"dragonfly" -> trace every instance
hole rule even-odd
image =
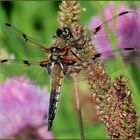
[[[30,58],[32,59],[0,59],[0,72],[7,76],[10,76],[17,75],[16,68],[22,71],[19,73],[22,74],[26,73],[26,70],[34,70],[34,66],[40,70],[41,71],[36,71],[34,75],[40,79],[41,74],[45,71],[45,74],[47,71],[50,78],[51,83],[50,92],[49,107],[47,116],[48,122],[48,131],[51,131],[52,126],[56,113],[60,96],[61,90],[63,84],[64,78],[67,73],[69,73],[69,69],[75,67],[80,67],[81,70],[85,65],[82,64],[88,63],[87,64],[87,65],[96,63],[96,59],[104,60],[107,56],[112,56],[112,54],[122,52],[120,53],[126,54],[124,53],[129,53],[134,54],[132,53],[137,52],[138,57],[140,51],[136,48],[128,48],[126,47],[121,49],[111,50],[104,52],[100,53],[99,49],[90,61],[85,61],[79,57],[77,53],[73,50],[79,50],[82,48],[75,43],[77,42],[82,38],[80,37],[75,38],[70,28],[66,26],[61,28],[57,29],[54,37],[53,38],[54,42],[49,46],[36,40],[19,30],[15,27],[8,23],[4,23],[2,27],[2,31],[7,35],[8,33],[10,39],[14,36],[16,39],[24,42],[23,46],[26,44],[30,47],[30,46],[35,47],[32,49],[37,49],[43,53],[44,58],[38,59]],[[137,12],[135,11],[125,11],[116,15],[93,29],[91,35],[95,35],[95,38],[100,37],[98,38],[104,37],[106,36],[105,31],[105,27],[106,23],[108,25],[107,29],[110,31],[114,24],[114,21],[129,16],[137,17]],[[119,30],[121,26],[121,23],[117,23],[117,30]],[[17,47],[15,46],[14,47],[15,50],[19,49],[19,53],[21,53],[20,46]],[[29,52],[26,49],[31,49],[29,48],[24,49],[26,50],[22,49],[27,53]],[[126,56],[120,56],[125,59]],[[105,48],[107,44],[103,44]],[[15,45],[19,45],[21,44],[16,43]],[[10,70],[12,69],[13,67],[15,71]],[[122,34],[124,34],[119,32],[121,36]],[[104,65],[104,61],[100,61],[103,63]],[[114,33],[110,33],[111,35]],[[110,66],[108,65],[108,67],[112,67]],[[6,44],[8,41],[7,39]],[[8,67],[11,66],[10,68]]]

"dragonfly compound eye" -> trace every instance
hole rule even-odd
[[[64,27],[63,29],[66,37],[72,38],[70,37],[72,37],[72,33],[68,27]]]
[[[59,27],[56,31],[57,38],[58,37],[60,37],[63,33],[63,29],[62,31]]]

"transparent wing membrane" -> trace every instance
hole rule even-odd
[[[107,67],[109,70],[110,68],[110,72],[112,73],[120,69],[124,68],[124,65],[122,68],[122,66],[118,64],[116,69],[114,65],[112,64],[114,63],[109,63],[115,61],[119,63],[119,61],[122,61],[123,60],[126,65],[133,63],[135,63],[136,58],[137,59],[140,59],[140,49],[136,48],[123,48],[121,49],[111,50],[101,53],[97,53],[97,54],[94,59],[96,58],[102,60],[98,63],[103,63],[103,65]]]
[[[21,56],[26,55],[29,57],[41,57],[39,58],[45,57],[46,53],[44,53],[43,49],[48,47],[46,45],[30,37],[13,26],[7,23],[6,23],[2,25],[2,32],[4,33],[4,37],[5,43],[8,45],[6,46],[10,46],[11,51],[15,53],[17,57]]]
[[[19,82],[27,83],[27,82],[20,80],[19,79],[18,77],[22,76],[26,76],[30,78],[32,80],[27,84],[36,84],[34,83],[42,84],[46,84],[48,83],[49,85],[49,77],[47,73],[47,69],[44,67],[42,68],[39,64],[38,62],[32,62],[33,60],[32,61],[26,60],[20,60],[6,59],[8,60],[4,59],[6,60],[0,60],[0,74],[4,75],[7,79],[7,77],[10,78],[10,77],[15,79],[15,80],[21,81]]]
[[[48,73],[46,68],[40,66],[40,62],[47,59],[48,55],[47,57],[48,54],[44,52],[44,48],[46,48],[47,51],[46,45],[30,37],[19,30],[13,26],[9,24],[6,23],[2,25],[2,31],[4,34],[4,40],[6,45],[12,54],[13,52],[14,54],[16,59],[6,59],[0,60],[0,74],[1,74],[5,77],[10,77],[14,78],[14,79],[24,83],[24,82],[27,83],[27,81],[25,82],[24,79],[19,79],[18,76],[27,76],[33,81],[29,81],[28,84],[34,84],[36,83],[41,84],[45,84],[49,83],[49,77],[47,73]],[[16,77],[17,75],[17,79]]]
[[[103,23],[92,30],[92,36],[91,34],[92,40],[92,42],[95,47],[96,47],[97,51],[99,50],[99,52],[106,49],[107,50],[108,50],[112,49],[112,45],[117,45],[119,41],[120,38],[124,36],[132,36],[134,31],[133,28],[135,28],[135,24],[137,20],[139,15],[138,14],[136,11],[127,11],[120,13],[104,22]],[[124,47],[126,47],[125,45]]]
[[[128,66],[129,66],[134,63],[136,63],[137,60],[140,60],[140,49],[136,48],[123,48],[121,49],[111,50],[101,53],[97,53],[93,59],[94,60],[86,61],[81,62],[81,65],[86,64],[90,66],[91,65],[99,64],[99,65],[101,64],[109,74],[109,75],[113,74],[113,73],[123,69],[127,67]],[[83,77],[79,77],[78,80],[78,82],[84,81],[86,79]],[[123,62],[124,62],[122,66],[121,63]],[[99,61],[96,60],[98,59]]]
[[[138,18],[138,13],[134,10],[131,11],[126,11],[122,12],[111,18],[107,20],[100,25],[98,26],[94,29],[93,30],[93,34],[96,36],[106,36],[106,34],[111,35],[115,35],[117,30],[117,35],[119,35],[130,31],[130,27],[133,27],[134,23],[135,23],[137,18]],[[125,25],[125,29],[123,26],[121,25]],[[127,20],[127,25],[126,23]]]

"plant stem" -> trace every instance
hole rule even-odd
[[[76,106],[78,118],[79,123],[80,133],[81,139],[85,139],[84,134],[83,123],[82,116],[81,107],[79,101],[80,101],[79,96],[79,90],[77,82],[77,73],[75,73],[71,74],[71,75],[73,79],[74,91],[75,96]]]

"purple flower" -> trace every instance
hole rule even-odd
[[[25,84],[30,81],[27,78],[23,77],[19,77],[19,81],[17,80],[10,79],[5,82],[0,84],[0,138],[9,138],[18,136],[19,137],[24,139],[35,138],[45,139],[48,138],[52,138],[52,134],[47,131],[47,122],[44,118],[44,117],[47,113],[47,111],[49,99],[48,91],[45,89],[41,89],[34,85]],[[22,79],[25,83],[18,82]]]
[[[127,14],[124,16],[119,17],[121,18],[117,18],[116,24],[117,34],[117,42],[118,48],[140,48],[140,18],[135,12],[131,14]],[[110,44],[106,34],[105,31],[102,30],[102,33],[99,34],[99,36],[92,36],[92,40],[93,44],[97,50],[97,51],[101,53],[104,52],[111,50],[112,50],[111,44]],[[107,20],[113,17],[114,12],[114,8],[113,3],[109,4],[103,11],[104,17],[105,15],[105,20]],[[88,26],[91,31],[93,31],[94,28],[98,26],[102,23],[100,16],[93,16]],[[131,9],[126,6],[122,5],[118,5],[116,8],[116,14],[129,10],[129,11],[134,9]],[[110,24],[110,29],[112,30],[113,25]],[[110,53],[109,56],[106,55],[105,58],[107,57],[107,58],[110,57]],[[122,55],[125,55],[127,54],[123,54],[123,52],[122,51]]]

